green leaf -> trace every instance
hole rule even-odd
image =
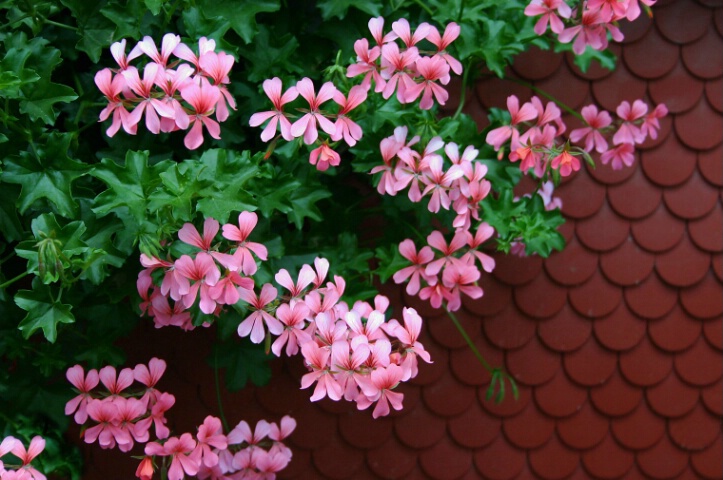
[[[323,217],[316,203],[321,200],[331,196],[331,192],[310,187],[303,186],[294,190],[291,194],[289,198],[293,209],[287,213],[289,220],[294,222],[298,230],[302,228],[304,219],[307,217],[317,221],[321,221]]]
[[[239,54],[249,61],[248,80],[252,82],[260,82],[265,79],[277,76],[283,76],[284,72],[292,71],[300,74],[304,68],[295,64],[292,56],[300,46],[296,38],[289,34],[281,36],[271,35],[268,27],[261,25],[253,43],[247,47],[239,49]]]
[[[73,89],[64,85],[54,83],[50,83],[41,89],[35,89],[27,99],[20,102],[20,112],[28,114],[33,121],[40,119],[48,125],[54,125],[58,113],[52,107],[57,103],[67,103],[76,100],[78,97]]]
[[[328,20],[334,16],[342,20],[346,15],[349,8],[354,7],[365,13],[366,13],[372,17],[377,17],[381,15],[381,10],[382,6],[379,2],[372,0],[321,0],[317,2],[317,6],[322,12],[322,17],[324,20]]]
[[[96,197],[94,204],[93,211],[101,216],[126,206],[131,214],[140,225],[146,219],[149,194],[160,184],[160,174],[176,164],[169,161],[163,161],[151,166],[148,165],[149,151],[140,152],[128,151],[123,165],[119,165],[112,160],[108,159],[101,160],[101,164],[90,171],[91,175],[102,180],[109,188]]]
[[[19,188],[7,184],[0,186],[0,232],[4,236],[5,240],[10,242],[19,240],[22,236],[23,228],[17,215],[17,211],[15,204],[18,198],[20,192]]]
[[[161,8],[163,4],[167,0],[144,0],[144,2],[146,6],[151,12],[154,16],[159,14],[161,10]]]
[[[72,306],[55,300],[52,295],[49,287],[36,280],[33,284],[33,290],[21,290],[15,296],[15,303],[22,309],[28,312],[18,326],[26,340],[38,330],[42,329],[44,336],[49,342],[54,343],[57,337],[57,324],[62,323],[72,323],[76,320],[71,312]]]
[[[207,17],[220,17],[230,22],[231,27],[242,39],[247,44],[251,43],[257,33],[256,14],[264,12],[275,12],[279,10],[281,3],[277,0],[244,0],[243,5],[234,0],[200,0],[197,4]]]
[[[236,341],[230,341],[215,345],[213,355],[206,361],[210,365],[225,368],[226,385],[230,391],[237,391],[246,386],[249,381],[255,385],[260,386],[266,385],[271,377],[271,371],[269,363],[273,356],[265,353],[262,345],[256,345],[245,339],[240,342]]]
[[[53,203],[60,214],[68,218],[74,218],[77,213],[77,204],[73,198],[71,186],[72,181],[88,172],[86,166],[68,156],[69,147],[73,134],[54,132],[46,137],[46,144],[35,146],[35,152],[22,152],[17,156],[10,157],[5,160],[5,171],[3,175],[3,181],[10,183],[21,185],[21,191],[19,199],[19,209],[22,214],[37,200],[46,199]]]

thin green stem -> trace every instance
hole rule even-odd
[[[435,15],[434,14],[434,13],[429,6],[424,3],[423,1],[419,0],[413,0],[415,4],[416,3],[417,4],[431,16]]]
[[[0,289],[3,289],[11,285],[17,281],[21,279],[30,274],[31,273],[26,271],[7,281],[1,284],[0,285]]]
[[[19,17],[12,21],[7,23],[0,26],[0,30],[3,30],[13,25],[26,19],[26,18],[30,18],[32,16],[29,14],[22,15],[24,16]]]
[[[462,111],[466,102],[466,93],[467,89],[468,77],[470,71],[471,65],[471,61],[465,66],[460,93],[460,98],[458,107],[454,114],[452,118],[454,119],[458,118]]]
[[[457,24],[462,23],[462,16],[464,11],[465,5],[465,0],[461,0],[460,4],[460,8],[457,17]]]
[[[219,415],[225,432],[229,432],[230,430],[224,411],[222,403],[221,395],[219,374],[218,361],[218,352],[217,349],[214,353],[214,373],[215,387],[218,406],[219,410]]]
[[[494,370],[488,362],[484,358],[479,351],[453,312],[447,310],[448,316],[449,316],[475,356],[486,370],[491,374]]]
[[[67,29],[76,32],[80,30],[76,27],[75,27],[54,21],[43,17],[43,22],[60,28]]]
[[[567,105],[563,103],[545,91],[540,89],[529,83],[519,79],[508,77],[504,78],[508,80],[519,84],[529,88],[534,92],[544,97],[553,102],[559,106],[564,110],[579,119],[584,122],[584,119],[581,114],[573,109]]]

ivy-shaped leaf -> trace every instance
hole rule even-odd
[[[372,17],[377,17],[381,15],[381,10],[382,6],[379,2],[372,0],[322,0],[317,2],[317,6],[322,12],[322,17],[325,21],[335,17],[342,19],[345,17],[349,8],[354,7],[365,13],[366,13]]]
[[[57,324],[62,323],[72,323],[76,320],[71,312],[72,306],[62,303],[54,298],[49,287],[36,279],[33,283],[33,290],[21,290],[16,294],[14,299],[16,304],[28,313],[19,324],[18,328],[22,331],[23,337],[27,339],[37,331],[42,329],[44,336],[49,342],[54,343],[57,337]]]
[[[221,17],[229,22],[232,28],[242,39],[247,44],[251,43],[257,33],[256,14],[264,12],[275,12],[279,10],[281,3],[277,0],[246,0],[240,5],[237,1],[229,0],[201,0],[197,4],[207,17]]]
[[[268,361],[275,357],[264,352],[263,345],[256,345],[245,339],[240,342],[232,340],[214,346],[214,351],[206,362],[213,367],[226,368],[225,376],[227,386],[230,391],[237,391],[246,386],[249,381],[253,384],[259,386],[267,385],[271,377],[271,371]]]
[[[18,205],[20,213],[24,213],[37,200],[46,199],[53,203],[59,214],[67,218],[74,218],[77,213],[77,203],[73,198],[71,186],[73,180],[87,173],[87,167],[82,163],[69,157],[68,152],[72,134],[54,132],[47,136],[45,144],[36,145],[34,151],[30,152],[26,151],[5,160],[5,171],[3,175],[3,181],[10,183],[21,185],[21,189]]]

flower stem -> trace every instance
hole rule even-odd
[[[414,3],[416,3],[431,16],[435,15],[434,14],[430,7],[420,0],[414,0]]]
[[[459,105],[452,118],[454,119],[458,118],[462,111],[466,102],[466,94],[468,78],[469,73],[471,66],[471,61],[465,66],[460,93]]]
[[[448,315],[451,319],[455,326],[458,330],[475,356],[486,370],[491,374],[494,370],[481,354],[453,312],[447,310]]]
[[[30,274],[28,273],[31,273],[26,271],[7,281],[1,284],[0,285],[0,289],[3,289]]]
[[[218,358],[218,352],[217,349],[214,353],[214,371],[215,387],[218,406],[219,410],[219,415],[225,432],[229,432],[230,430],[224,411],[222,403],[220,385],[219,377]]]

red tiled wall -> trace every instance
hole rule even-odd
[[[379,421],[343,402],[308,403],[309,392],[299,390],[299,379],[304,372],[299,358],[274,363],[275,374],[270,385],[225,397],[228,421],[274,419],[289,413],[298,419],[298,428],[289,441],[295,456],[282,478],[425,478],[444,479],[723,478],[721,419],[723,415],[723,149],[723,6],[720,1],[658,1],[654,21],[643,17],[625,29],[625,44],[613,47],[619,58],[615,73],[596,68],[583,75],[565,58],[538,51],[521,56],[511,71],[576,109],[592,101],[613,112],[619,101],[639,98],[666,103],[670,111],[657,140],[650,140],[639,149],[634,167],[616,172],[605,166],[578,174],[558,188],[567,222],[562,230],[569,245],[548,259],[497,257],[497,269],[481,281],[486,295],[479,301],[466,301],[458,317],[491,364],[504,365],[520,385],[520,400],[508,397],[500,406],[483,400],[488,379],[449,320],[415,299],[401,299],[401,290],[392,286],[385,291],[399,307],[403,301],[417,307],[428,322],[423,340],[435,363],[421,366],[419,376],[403,388],[405,409]],[[145,326],[146,343],[165,349],[170,368],[167,381],[198,392],[197,398],[179,397],[172,421],[179,430],[199,424],[207,413],[216,413],[213,384],[198,348],[205,333],[156,332]],[[492,79],[480,81],[466,107],[484,125],[484,108],[503,106],[510,92],[528,100],[530,91],[514,83]],[[85,478],[109,478],[109,462],[120,453],[91,450],[91,469]],[[144,348],[137,361],[164,353]]]

